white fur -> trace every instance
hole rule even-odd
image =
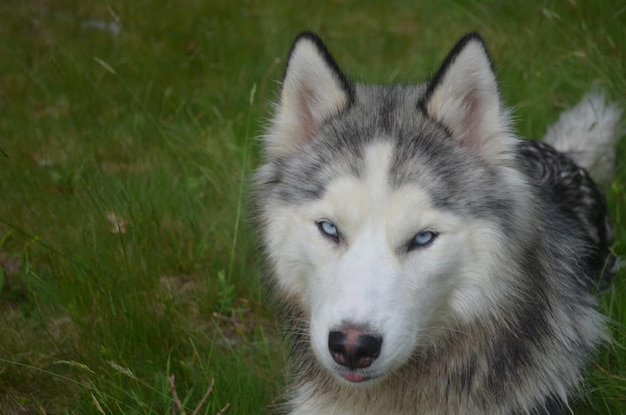
[[[426,193],[416,185],[408,185],[394,191],[388,186],[387,171],[392,149],[389,143],[376,143],[365,150],[365,173],[362,179],[349,176],[338,178],[331,183],[323,198],[300,208],[276,210],[267,233],[268,253],[276,253],[276,276],[280,286],[295,297],[310,320],[311,344],[318,360],[341,382],[347,383],[340,375],[344,369],[334,362],[328,350],[328,333],[348,321],[356,326],[366,325],[385,338],[380,356],[366,372],[374,378],[389,373],[407,361],[419,342],[427,342],[432,333],[442,327],[456,326],[459,318],[471,321],[497,301],[498,292],[504,289],[509,280],[493,278],[500,272],[491,265],[502,263],[492,258],[506,256],[499,243],[499,234],[491,224],[477,220],[470,221],[434,208]],[[407,252],[408,244],[419,231],[426,229],[435,231],[439,234],[432,246]],[[331,220],[345,237],[345,243],[337,245],[323,236],[315,224],[320,220]]]
[[[618,127],[623,111],[616,103],[606,103],[604,92],[594,91],[588,94],[574,107],[562,113],[556,123],[549,127],[543,141],[551,145],[556,149],[567,154],[580,166],[586,168],[598,183],[608,184],[612,178],[615,159],[615,153],[614,149],[618,136]]]

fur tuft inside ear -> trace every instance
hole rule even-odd
[[[353,95],[353,87],[351,83],[341,71],[319,37],[311,32],[304,32],[297,37],[289,55],[278,104],[268,132],[264,138],[266,155],[271,158],[288,156],[298,151],[314,138],[323,122],[345,110],[351,103]]]
[[[452,50],[429,85],[424,100],[421,105],[424,111],[432,118],[442,123],[458,141],[461,145],[488,162],[496,164],[509,159],[516,141],[510,133],[508,114],[502,105],[498,84],[487,50],[481,37],[476,33],[471,33],[462,38]]]

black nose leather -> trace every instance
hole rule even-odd
[[[329,332],[328,347],[330,352],[335,362],[351,369],[365,368],[371,365],[380,354],[382,343],[382,337],[374,334],[364,333],[359,330],[353,329],[345,329],[347,330],[333,331]]]

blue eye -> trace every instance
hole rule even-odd
[[[409,249],[419,248],[423,248],[428,246],[436,239],[437,235],[435,232],[429,231],[419,231],[415,236],[411,242]]]
[[[323,235],[334,239],[338,239],[338,230],[334,223],[333,223],[329,221],[321,221],[317,223],[318,228],[319,228]]]

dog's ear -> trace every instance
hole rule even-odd
[[[497,80],[489,56],[482,38],[475,32],[463,37],[449,54],[429,85],[421,106],[430,117],[442,123],[459,142],[463,146],[486,161],[496,163],[509,158],[515,141],[510,133],[509,116],[502,104]]]
[[[271,158],[288,156],[298,151],[314,138],[323,122],[345,110],[350,105],[353,95],[353,87],[351,83],[341,71],[321,40],[316,34],[305,32],[297,37],[289,55],[279,100],[270,128],[264,138],[266,155]]]

